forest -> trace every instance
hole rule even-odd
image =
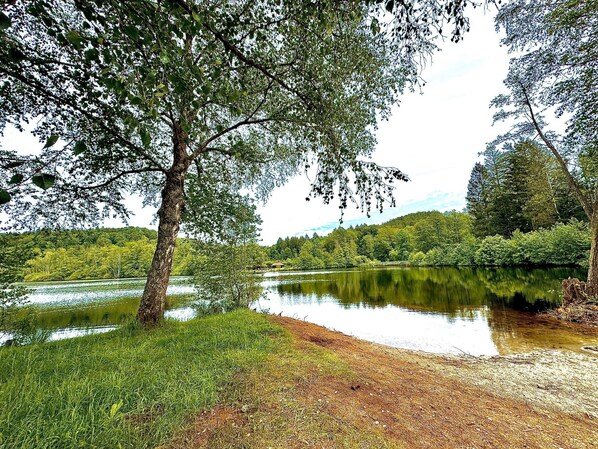
[[[481,162],[476,162],[471,171],[466,198],[466,209],[462,212],[418,212],[399,217],[379,225],[362,225],[346,228],[340,226],[326,236],[312,235],[285,237],[270,246],[259,245],[252,235],[242,243],[243,251],[237,252],[248,270],[345,268],[386,264],[401,264],[417,266],[587,266],[591,239],[589,226],[582,207],[575,199],[564,175],[549,151],[531,141],[524,140],[514,145],[490,146],[481,154]],[[0,234],[0,262],[2,266],[16,268],[20,279],[31,282],[40,281],[142,277],[147,276],[156,244],[157,232],[149,229],[128,227],[116,229],[63,230]],[[178,238],[174,257],[172,275],[192,275],[207,257],[205,247],[192,239]],[[578,178],[592,183],[594,165],[581,158]]]
[[[547,150],[530,141],[523,141],[514,145],[490,146],[481,154],[483,162],[476,162],[469,179],[465,211],[433,211],[408,214],[379,225],[362,225],[346,228],[340,226],[327,235],[281,237],[271,246],[258,245],[254,239],[247,240],[237,252],[247,270],[348,268],[392,264],[424,266],[587,266],[591,239],[589,227],[582,208],[574,199],[564,176]],[[156,230],[128,227],[116,229],[63,230],[0,234],[0,262],[2,266],[15,268],[21,279],[28,282],[139,277],[146,276],[150,267],[157,237]],[[174,257],[172,275],[193,275],[207,257],[204,246],[191,239],[178,238]],[[582,166],[580,179],[593,177],[592,165]]]
[[[281,237],[273,246],[262,246],[252,242],[242,245],[242,256],[248,270],[281,269],[313,269],[363,267],[390,264],[423,266],[587,266],[590,238],[588,223],[568,215],[566,221],[555,220],[544,227],[535,227],[528,231],[500,229],[496,234],[484,235],[479,228],[482,221],[474,208],[470,208],[470,212],[419,212],[396,218],[380,225],[363,225],[347,228],[339,227],[326,236]],[[0,234],[0,256],[2,265],[15,267],[21,279],[29,282],[92,279],[144,277],[149,269],[156,242],[156,232],[148,229],[130,227],[118,229],[100,229],[69,231],[45,231],[17,234]],[[191,239],[179,238],[174,255],[173,275],[193,275],[197,267],[205,262],[204,247]],[[498,211],[500,204],[489,200],[488,208]],[[477,163],[471,178],[477,174]]]
[[[515,144],[491,145],[480,155],[483,162],[476,162],[471,172],[466,197],[465,212],[418,212],[394,219],[381,225],[363,225],[348,229],[338,228],[326,237],[309,236],[280,239],[269,250],[269,258],[284,261],[286,267],[305,269],[355,266],[399,262],[411,265],[448,266],[545,266],[572,265],[587,266],[591,241],[591,237],[586,215],[571,191],[571,187],[553,155],[545,148],[530,140],[522,140]],[[583,185],[592,186],[596,168],[590,157],[580,157],[577,176]]]
[[[280,238],[271,246],[258,245],[252,238],[243,244],[242,256],[247,269],[260,270],[272,268],[299,269],[345,268],[386,264],[441,266],[555,266],[570,265],[587,266],[591,238],[588,224],[581,207],[574,199],[564,176],[547,150],[530,141],[524,141],[514,145],[507,145],[500,149],[491,146],[482,153],[482,162],[475,163],[469,180],[465,212],[418,212],[399,217],[379,225],[361,225],[347,228],[339,227],[326,236],[311,235]],[[16,268],[20,279],[31,282],[42,281],[144,277],[149,272],[158,232],[149,229],[129,227],[116,229],[63,230],[0,234],[0,264]],[[206,256],[202,246],[192,239],[178,238],[174,257],[172,275],[193,275]],[[585,173],[589,177],[591,173],[588,166]]]

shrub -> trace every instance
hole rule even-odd
[[[427,255],[420,251],[419,252],[411,253],[408,260],[410,265],[416,266],[420,266],[425,264],[426,260],[426,256]]]
[[[475,256],[475,261],[476,265],[488,266],[499,265],[509,265],[513,264],[514,254],[514,246],[511,241],[507,240],[501,236],[496,235],[487,237],[482,240],[479,247],[476,251]]]

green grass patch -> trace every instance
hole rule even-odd
[[[187,418],[199,410],[213,406],[219,399],[223,388],[231,389],[231,379],[236,372],[256,369],[270,354],[279,350],[285,339],[272,339],[271,335],[281,335],[281,330],[261,315],[243,310],[227,314],[213,316],[182,323],[168,321],[160,328],[150,331],[143,331],[130,326],[110,333],[17,348],[2,348],[0,352],[0,445],[3,449],[22,448],[147,448],[162,444],[185,427]]]

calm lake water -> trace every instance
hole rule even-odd
[[[306,320],[368,340],[396,347],[439,353],[491,355],[546,349],[580,350],[581,345],[598,345],[598,332],[571,326],[564,326],[533,314],[558,302],[561,279],[571,276],[584,277],[584,271],[569,268],[539,269],[401,268],[381,269],[302,272],[271,272],[261,275],[265,299],[259,300],[258,309]],[[51,333],[51,339],[66,338],[84,333],[109,331],[134,315],[144,286],[144,279],[128,279],[28,284],[33,290],[29,301],[38,312],[36,326]],[[184,320],[193,318],[193,286],[188,278],[173,278],[168,291],[167,317]]]

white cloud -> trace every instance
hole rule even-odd
[[[422,93],[407,93],[388,121],[380,123],[377,135],[378,143],[373,159],[379,164],[397,166],[411,178],[410,183],[401,183],[396,190],[397,207],[385,211],[383,215],[375,214],[369,219],[362,212],[349,209],[345,216],[345,225],[382,222],[406,213],[436,208],[441,210],[462,209],[470,172],[479,152],[497,135],[498,129],[492,128],[492,112],[489,108],[490,100],[504,89],[502,83],[508,68],[508,57],[506,49],[499,46],[499,36],[495,33],[492,15],[478,7],[471,16],[472,29],[462,42],[455,44],[447,41],[422,74],[427,83]],[[309,182],[304,178],[298,177],[276,191],[266,205],[258,209],[263,217],[262,234],[264,243],[271,244],[280,236],[310,234],[317,230],[322,233],[337,225],[340,214],[338,208],[332,205],[327,206],[316,200],[307,203],[304,199],[309,190]]]

